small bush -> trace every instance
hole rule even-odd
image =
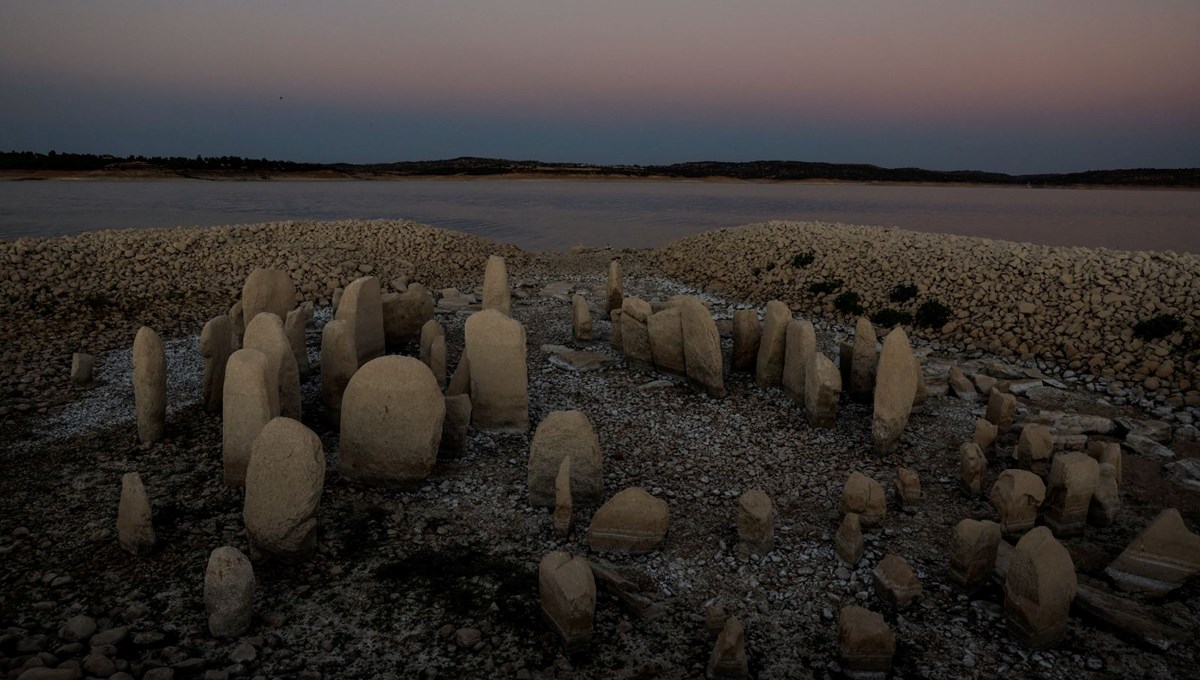
[[[791,263],[794,268],[803,268],[813,263],[815,259],[815,255],[813,251],[810,250],[796,255],[793,258]]]
[[[936,300],[928,300],[920,305],[917,310],[915,318],[915,322],[917,326],[929,328],[939,328],[947,323],[950,319],[951,313],[951,309]]]
[[[860,302],[860,296],[857,292],[851,291],[845,291],[837,296],[834,300],[834,305],[837,310],[844,313],[854,315],[859,315],[863,313],[863,309]]]
[[[833,292],[842,287],[843,283],[842,279],[833,279],[821,282],[817,282],[810,284],[808,288],[809,292],[815,295],[825,295]]]
[[[1150,341],[1166,337],[1183,330],[1185,326],[1184,320],[1174,315],[1162,314],[1152,318],[1140,321],[1134,326],[1134,336],[1145,341]]]
[[[899,325],[908,325],[912,323],[913,317],[911,313],[888,308],[884,308],[871,315],[871,321],[878,326],[887,327],[893,327]]]
[[[889,297],[892,302],[901,303],[911,300],[917,297],[918,293],[918,289],[915,285],[907,284],[897,284],[892,290]]]

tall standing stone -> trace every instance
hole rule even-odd
[[[435,307],[432,295],[425,287],[418,284],[412,284],[403,293],[392,293],[381,296],[384,326],[385,346],[398,347],[417,339],[423,325],[433,319]]]
[[[272,420],[263,428],[255,442],[246,474],[243,517],[252,555],[261,554],[288,561],[305,558],[316,549],[317,512],[323,490],[326,460],[320,439],[309,429],[296,420],[280,417]]]
[[[345,321],[331,320],[324,325],[322,332],[321,359],[321,387],[326,416],[335,425],[340,423],[342,398],[346,387],[358,368],[357,347],[354,338],[352,325]]]
[[[1040,477],[1030,472],[1016,469],[1007,469],[1000,474],[992,488],[990,498],[1000,515],[1000,523],[1003,533],[1007,536],[1017,535],[1033,527],[1036,522],[1038,509],[1044,501],[1046,492],[1044,484]]]
[[[1077,588],[1077,578],[1070,554],[1054,537],[1047,527],[1037,527],[1030,531],[1018,542],[1009,559],[1005,582],[1005,609],[1010,629],[1019,640],[1028,646],[1037,649],[1050,647],[1061,641],[1066,633],[1069,609]]]
[[[740,553],[765,556],[774,550],[774,524],[773,520],[774,506],[769,496],[763,491],[756,489],[743,493],[739,498],[737,508],[737,521],[739,542],[738,547]]]
[[[379,280],[373,276],[365,276],[355,280],[346,287],[334,318],[345,321],[353,327],[358,359],[360,365],[383,355],[385,350],[385,339],[382,301]]]
[[[823,353],[815,352],[805,374],[805,406],[809,425],[816,428],[831,428],[835,426],[840,397],[843,384],[838,368]]]
[[[118,542],[121,548],[136,556],[142,556],[150,553],[155,543],[155,533],[153,528],[151,507],[140,475],[136,472],[123,474],[121,493],[118,510],[117,524]]]
[[[435,338],[445,336],[445,332],[442,326],[435,320],[431,319],[422,326],[419,339],[419,359],[428,366],[431,362],[432,345]]]
[[[1016,398],[1011,394],[1003,393],[994,388],[990,391],[985,419],[997,427],[997,435],[1003,435],[1011,430],[1016,407]]]
[[[684,341],[680,308],[670,307],[646,317],[646,327],[653,363],[656,369],[668,373],[681,376],[686,375],[686,369],[684,349]]]
[[[252,565],[245,555],[234,547],[225,546],[214,549],[208,560],[204,583],[204,599],[210,633],[215,637],[239,637],[249,629],[253,614],[253,600],[256,583]]]
[[[616,349],[623,351],[622,324],[622,309],[615,309],[609,312],[610,324],[611,331],[610,338],[610,346]]]
[[[344,393],[342,405],[339,473],[346,478],[366,483],[387,486],[403,486],[418,483],[431,472],[436,462],[445,414],[444,399],[431,372],[417,359],[400,356],[384,356],[367,363],[352,377]]]
[[[511,296],[508,281],[505,259],[497,255],[491,255],[488,259],[485,268],[482,309],[494,309],[507,316],[511,315]]]
[[[165,351],[161,338],[153,329],[142,327],[136,335],[133,347],[133,383],[139,440],[145,443],[159,442],[164,437],[167,400],[166,389],[167,369]]]
[[[835,535],[835,552],[838,558],[850,566],[856,566],[862,558],[865,550],[859,515],[853,512],[844,513],[843,519]]]
[[[528,381],[526,357],[526,332],[521,324],[496,310],[485,310],[470,315],[465,324],[465,353],[469,361],[470,391],[472,402],[472,421],[477,427],[525,432],[529,427],[528,404]]]
[[[1057,537],[1068,536],[1082,533],[1086,525],[1090,503],[1099,481],[1099,464],[1083,452],[1060,453],[1054,458],[1047,485],[1045,521]]]
[[[895,649],[895,637],[882,615],[858,606],[850,605],[840,611],[838,621],[838,654],[848,675],[852,677],[884,677],[890,672]]]
[[[741,680],[749,677],[748,663],[746,658],[744,629],[737,617],[730,617],[726,622],[716,641],[706,669],[706,680]]]
[[[202,331],[200,339],[200,350],[204,363],[202,389],[202,395],[205,410],[210,413],[217,413],[221,412],[222,395],[226,366],[232,351],[233,331],[230,319],[227,315],[220,315],[207,322]]]
[[[591,341],[592,337],[593,328],[590,311],[586,299],[581,295],[576,294],[572,296],[572,323],[573,337],[576,342],[585,343]]]
[[[308,324],[313,320],[313,308],[310,302],[288,312],[284,325],[284,330],[297,365],[299,377],[302,381],[310,374],[310,367],[306,343],[306,333]]]
[[[1097,485],[1089,504],[1088,517],[1088,523],[1094,526],[1103,527],[1111,526],[1115,521],[1121,505],[1115,467],[1107,462],[1098,465],[1099,476]]]
[[[282,320],[295,305],[295,286],[286,271],[260,268],[255,268],[244,282],[242,300],[242,329],[248,328],[250,324],[259,313],[266,312],[274,314]]]
[[[628,362],[634,365],[648,367],[652,365],[653,359],[646,319],[653,313],[650,304],[639,298],[631,296],[623,299],[620,319],[621,323],[620,330],[623,351]]]
[[[615,310],[622,309],[623,291],[622,276],[619,258],[615,258],[610,261],[608,270],[606,292],[606,312],[610,313]]]
[[[598,501],[603,493],[603,453],[591,422],[581,410],[551,412],[539,425],[532,440],[528,465],[529,502],[533,506],[553,507],[555,503],[555,480],[562,461],[571,459],[571,487],[573,497],[585,503]]]
[[[814,327],[809,320],[791,320],[786,327],[784,367],[781,380],[783,387],[795,401],[804,404],[807,367],[816,352],[816,339]]]
[[[875,385],[875,376],[879,359],[876,349],[877,337],[873,326],[867,318],[859,317],[856,323],[853,347],[853,358],[851,363],[849,392],[851,397],[858,401],[866,402],[871,400],[872,390]]]
[[[73,384],[78,385],[87,385],[93,381],[93,374],[95,363],[95,357],[90,354],[77,352],[72,354],[71,379]]]
[[[916,384],[913,366],[916,361],[912,353],[908,338],[902,327],[897,326],[885,339],[878,364],[877,377],[874,393],[874,408],[872,422],[874,449],[877,454],[885,454],[893,452],[907,424],[916,393]]]
[[[968,593],[974,592],[992,576],[1002,532],[1000,526],[994,522],[963,519],[955,527],[951,538],[949,576],[951,581]]]
[[[856,471],[849,476],[844,486],[839,506],[841,512],[858,514],[862,525],[868,527],[875,527],[881,524],[886,515],[886,499],[882,486],[873,479]]]
[[[1186,580],[1200,571],[1200,537],[1187,528],[1179,511],[1173,507],[1162,511],[1126,548],[1110,565],[1105,571],[1118,587],[1125,591],[1145,593],[1152,596],[1161,596],[1178,587]]]
[[[724,368],[719,334],[715,323],[708,310],[699,299],[693,296],[684,296],[679,299],[678,306],[681,316],[684,349],[687,377],[693,389],[702,390],[710,397],[723,398],[726,394],[723,373]]]
[[[960,491],[969,498],[976,498],[982,493],[984,476],[987,464],[979,446],[973,442],[966,442],[960,448]]]
[[[541,609],[546,622],[561,640],[565,651],[569,654],[585,650],[592,639],[596,599],[595,579],[587,560],[581,556],[573,557],[566,552],[554,551],[545,556],[539,564],[538,575]]]
[[[247,468],[256,438],[269,421],[279,415],[278,391],[276,387],[277,373],[273,371],[269,360],[263,352],[252,348],[244,348],[231,355],[227,364],[223,393],[222,442],[223,474],[224,483],[229,486],[239,487],[243,485]]]
[[[571,474],[571,456],[566,456],[562,460],[555,478],[555,501],[553,517],[553,523],[556,535],[564,538],[568,536],[573,517],[573,509],[574,505],[572,493]]]
[[[301,418],[301,399],[299,373],[291,347],[286,335],[280,318],[272,313],[262,313],[255,316],[247,328],[244,343],[244,348],[260,350],[266,357],[270,365],[270,369],[276,376],[273,384],[277,386],[278,394],[279,415],[297,419]]]
[[[786,328],[792,318],[790,310],[786,304],[777,300],[772,300],[766,304],[764,316],[764,325],[756,361],[756,384],[760,387],[769,387],[779,385],[782,379],[786,346]]]
[[[733,353],[731,363],[731,370],[742,372],[755,372],[762,331],[757,310],[751,309],[734,310],[733,317]]]
[[[899,467],[897,471],[894,487],[898,504],[901,510],[908,512],[915,511],[923,496],[920,480],[917,472],[909,468]]]
[[[245,330],[245,320],[242,301],[237,301],[230,309],[227,314],[230,319],[232,327],[232,335],[231,342],[232,352],[242,348],[242,346]]]

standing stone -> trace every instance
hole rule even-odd
[[[729,617],[716,641],[708,663],[705,676],[707,680],[740,680],[749,677],[748,664],[745,649],[744,629],[737,617]]]
[[[928,399],[928,387],[926,381],[922,360],[914,355],[914,360],[912,363],[913,378],[916,389],[912,407],[914,411],[918,411],[920,406]]]
[[[136,335],[133,347],[133,381],[139,440],[145,443],[159,442],[164,436],[166,413],[166,388],[167,370],[164,346],[160,337],[155,331],[147,327],[142,327]]]
[[[340,306],[341,300],[344,293],[344,288],[338,287],[334,289],[331,301],[331,307],[334,314],[336,314]]]
[[[295,305],[295,286],[286,271],[255,268],[244,281],[242,300],[242,329],[248,328],[253,320],[259,313],[266,312],[274,314],[282,320]]]
[[[85,385],[92,382],[95,363],[95,357],[89,354],[83,353],[74,353],[72,356],[71,379],[74,384],[79,385]]]
[[[357,349],[354,339],[352,326],[346,321],[331,320],[324,325],[322,332],[321,359],[321,387],[326,416],[335,425],[340,424],[342,398],[346,387],[358,368]]]
[[[445,336],[445,332],[442,326],[435,320],[431,319],[422,326],[419,339],[419,359],[428,366],[431,364],[432,345],[435,338]]]
[[[1099,464],[1083,452],[1060,453],[1054,459],[1048,480],[1045,521],[1056,536],[1068,536],[1082,533],[1087,522],[1089,507],[1099,480]]]
[[[122,486],[117,519],[118,542],[121,548],[136,556],[143,556],[150,553],[155,542],[155,533],[153,528],[151,507],[142,481],[138,472],[130,472],[122,475]]]
[[[245,555],[234,547],[224,546],[213,550],[208,561],[204,584],[204,601],[208,616],[209,632],[215,637],[239,637],[249,629],[253,614],[253,600],[256,583],[252,565]]]
[[[622,348],[628,362],[634,365],[648,367],[652,365],[652,353],[647,325],[647,318],[653,313],[650,304],[636,297],[623,298],[623,305],[620,317],[621,324],[620,329]]]
[[[470,389],[473,424],[478,427],[526,432],[529,426],[527,385],[526,334],[524,327],[517,321],[507,317],[497,310],[484,310],[470,315],[465,324],[465,353],[470,363]]]
[[[915,362],[907,336],[902,327],[897,326],[885,339],[878,364],[877,379],[874,392],[874,408],[872,422],[872,432],[875,452],[882,455],[893,452],[907,424],[916,393],[916,384],[913,366]]]
[[[313,309],[310,302],[288,312],[284,325],[284,330],[297,365],[299,377],[303,381],[310,373],[310,368],[306,343],[306,335],[307,327],[313,317]]]
[[[816,339],[814,327],[809,320],[792,320],[786,325],[784,367],[781,379],[784,388],[794,400],[804,404],[807,367],[816,352]]]
[[[271,420],[262,430],[255,442],[246,474],[243,518],[252,557],[260,554],[290,561],[305,558],[316,549],[317,512],[323,490],[326,458],[320,439],[300,422],[289,418],[280,417]]]
[[[429,368],[416,359],[402,356],[384,356],[366,363],[351,379],[344,393],[342,406],[339,474],[349,479],[366,483],[389,486],[403,486],[418,483],[431,472],[436,462],[445,414],[445,402]]]
[[[656,549],[665,538],[669,525],[669,510],[666,502],[651,495],[641,488],[631,487],[616,494],[597,510],[590,523],[588,541],[592,550],[635,553],[646,552]]]
[[[968,594],[972,593],[984,584],[992,576],[1002,532],[1000,526],[995,522],[963,519],[956,526],[951,537],[949,579]]]
[[[1017,462],[1020,468],[1030,470],[1036,474],[1044,475],[1050,466],[1050,459],[1053,454],[1054,440],[1050,428],[1044,425],[1026,424],[1021,431],[1016,451]]]
[[[1077,579],[1073,562],[1067,550],[1057,541],[1047,527],[1037,527],[1027,533],[1017,544],[1010,557],[1004,585],[1005,595],[1004,605],[1010,629],[1021,642],[1032,648],[1041,649],[1053,646],[1062,640],[1066,633],[1069,609],[1077,588]]]
[[[765,492],[755,489],[742,494],[738,501],[737,520],[739,542],[738,547],[740,553],[765,556],[774,550],[773,502]]]
[[[266,356],[270,366],[269,371],[276,376],[273,384],[277,386],[279,415],[299,420],[301,416],[301,399],[299,373],[292,350],[279,317],[271,313],[262,313],[255,316],[247,327],[244,343],[245,348],[258,350]]]
[[[382,302],[379,280],[373,276],[366,276],[355,280],[346,287],[334,318],[345,321],[353,328],[359,364],[362,365],[384,354],[385,348],[385,339]]]
[[[973,442],[966,442],[960,448],[960,489],[964,496],[971,498],[976,498],[982,493],[984,477],[987,463],[978,445]]]
[[[461,354],[458,362],[449,380],[446,391],[447,396],[470,395],[470,368],[467,354],[464,350]]]
[[[992,488],[990,498],[1000,515],[1000,525],[1005,536],[1012,536],[1020,534],[1033,527],[1036,522],[1038,509],[1045,499],[1046,491],[1045,486],[1040,477],[1028,471],[1013,469],[1007,469],[1000,474]]]
[[[837,411],[843,383],[837,368],[823,353],[816,352],[805,372],[805,407],[809,425],[815,428],[833,428],[836,423]]]
[[[866,527],[878,527],[886,516],[886,497],[880,484],[873,479],[856,471],[851,474],[845,483],[839,506],[841,513],[855,513],[859,515],[861,524]]]
[[[679,301],[687,377],[693,389],[702,390],[711,398],[723,398],[726,394],[723,375],[723,363],[719,333],[711,315],[708,310],[699,299],[693,296],[683,296]]]
[[[203,358],[203,366],[202,397],[205,410],[210,413],[220,413],[222,406],[222,396],[226,366],[232,351],[233,328],[228,315],[221,315],[212,319],[205,324],[200,337],[200,351]]]
[[[553,507],[555,503],[555,479],[563,459],[571,459],[571,488],[573,497],[584,503],[598,501],[603,493],[603,454],[590,420],[581,410],[551,412],[537,427],[531,445],[528,469],[529,503],[534,506]]]
[[[1094,440],[1088,442],[1087,453],[1101,464],[1111,464],[1114,468],[1116,484],[1120,485],[1122,480],[1122,456],[1121,447],[1118,442],[1109,442]]]
[[[252,348],[244,348],[233,353],[228,360],[223,391],[222,448],[224,484],[238,488],[243,485],[247,468],[256,438],[269,421],[279,415],[277,375],[265,353]]]
[[[424,324],[433,319],[435,306],[432,294],[420,284],[412,284],[403,293],[392,293],[381,296],[381,301],[384,326],[385,345],[389,347],[398,347],[411,342],[417,339]]]
[[[838,368],[842,383],[848,389],[851,383],[852,375],[852,368],[854,349],[854,342],[843,341],[838,343]]]
[[[917,597],[922,593],[922,584],[905,559],[897,555],[888,553],[872,571],[875,590],[882,600],[898,608],[907,607]]]
[[[506,316],[511,316],[511,297],[508,283],[506,265],[504,258],[497,255],[490,255],[485,267],[482,308],[485,310],[494,309]]]
[[[920,480],[918,475],[915,471],[908,468],[900,467],[897,471],[897,475],[894,483],[897,501],[901,510],[907,512],[915,511],[923,496]]]
[[[539,564],[538,577],[541,608],[545,621],[561,640],[565,651],[570,654],[587,649],[592,637],[596,598],[595,578],[587,561],[582,555],[573,557],[562,551],[554,551],[545,556]]]
[[[553,518],[553,523],[556,535],[560,537],[568,536],[572,520],[573,508],[571,477],[571,456],[564,456],[560,464],[555,479],[555,502]]]
[[[1177,509],[1169,508],[1161,512],[1126,548],[1105,571],[1120,589],[1130,592],[1139,592],[1154,596],[1162,596],[1181,585],[1185,580],[1200,571],[1200,537],[1189,531]]]
[[[840,611],[838,621],[838,653],[847,675],[851,677],[884,677],[890,672],[895,648],[895,637],[881,614],[851,604]]]
[[[463,394],[445,396],[445,417],[443,423],[443,431],[439,446],[439,454],[449,458],[457,458],[465,454],[472,407],[469,395]]]
[[[762,332],[757,310],[751,309],[734,310],[733,317],[733,351],[731,365],[732,371],[747,372],[752,372],[756,370],[757,355],[759,350]]]
[[[998,436],[998,431],[996,425],[985,419],[978,419],[975,424],[975,430],[973,436],[973,443],[977,445],[984,456],[991,450]]]
[[[428,367],[434,376],[440,390],[447,385],[447,354],[445,336],[440,335],[434,337],[430,344],[429,359]]]
[[[1016,407],[1016,398],[1011,394],[1003,393],[993,388],[990,393],[986,413],[986,420],[996,426],[998,435],[1003,435],[1011,430],[1014,415]]]
[[[242,302],[238,300],[230,309],[227,314],[230,319],[232,327],[231,347],[233,351],[241,350],[245,331],[245,321]]]
[[[1121,504],[1114,465],[1106,463],[1098,464],[1098,483],[1089,504],[1088,517],[1088,522],[1094,526],[1103,527],[1112,526],[1120,510]]]
[[[856,323],[850,377],[850,396],[857,401],[866,402],[871,400],[872,390],[875,385],[875,375],[879,358],[876,350],[877,338],[874,328],[870,321],[864,317],[859,317]],[[909,368],[904,366],[905,371]]]
[[[609,312],[611,332],[610,337],[610,346],[623,351],[622,324],[622,309],[616,309]]]
[[[841,523],[835,535],[835,551],[838,558],[851,567],[856,566],[862,558],[865,550],[860,519],[857,513],[850,512],[845,514]]]
[[[573,337],[576,342],[585,343],[591,341],[593,329],[590,311],[586,299],[580,295],[576,294],[572,296],[572,319]]]
[[[621,268],[619,259],[615,258],[610,261],[608,271],[606,293],[606,312],[610,313],[616,310],[622,309],[623,292]]]
[[[668,373],[681,376],[686,375],[683,332],[680,308],[672,307],[647,316],[646,325],[653,363],[656,369]]]
[[[786,347],[786,328],[792,318],[790,310],[786,304],[777,300],[772,300],[766,304],[764,316],[764,325],[756,361],[756,384],[760,387],[769,387],[779,385],[782,380]]]

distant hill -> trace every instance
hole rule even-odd
[[[767,181],[819,181],[1012,185],[1043,187],[1087,186],[1200,188],[1200,168],[1161,169],[1151,168],[1101,170],[1073,173],[1016,175],[970,170],[942,171],[913,168],[886,168],[873,165],[771,160],[743,162],[700,161],[665,165],[601,165],[469,157],[439,160],[367,164],[322,164],[233,157],[144,157],[62,153],[0,152],[0,172],[14,179],[77,173],[111,177],[153,175],[191,177],[202,179],[266,179],[296,176],[344,178],[455,177],[522,175],[573,177],[728,179]]]

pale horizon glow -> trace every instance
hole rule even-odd
[[[664,163],[694,160],[786,159],[1013,172],[1053,172],[1106,168],[1200,166],[1200,2],[1182,0],[1130,3],[1124,0],[1014,0],[968,3],[957,0],[757,0],[740,4],[710,0],[448,0],[441,2],[274,0],[165,3],[149,0],[8,2],[0,32],[0,85],[8,95],[0,113],[0,148],[153,155],[235,155],[324,162],[382,162],[472,155],[604,163]]]

